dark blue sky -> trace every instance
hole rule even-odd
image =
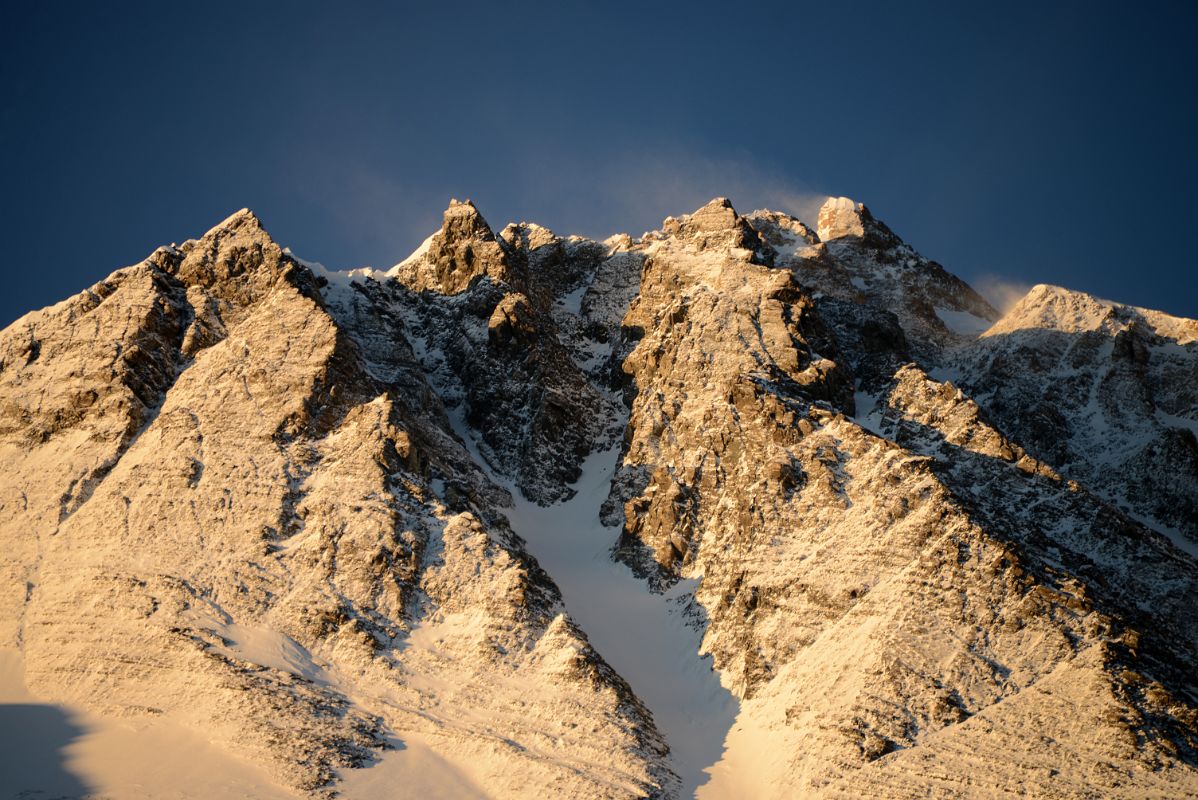
[[[279,242],[333,268],[392,265],[434,229],[450,196],[473,198],[496,228],[513,219],[536,220],[562,233],[641,232],[724,193],[743,211],[762,205],[806,212],[815,195],[844,194],[864,202],[920,251],[971,281],[1051,282],[1192,317],[1198,316],[1195,231],[1198,168],[1196,14],[1189,3],[1013,3],[964,11],[957,3],[724,3],[489,4],[265,3],[9,4],[0,22],[3,271],[0,324],[78,291],[161,244],[197,236],[240,206],[253,207]]]

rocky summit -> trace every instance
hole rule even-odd
[[[245,209],[195,240],[162,248],[69,299],[18,319],[0,335],[0,648],[17,655],[35,701],[146,731],[185,729],[261,777],[259,796],[673,798],[1198,797],[1198,322],[1041,285],[1004,313],[851,199],[830,198],[813,226],[774,210],[742,215],[722,197],[643,236],[595,241],[520,222],[495,232],[472,202],[452,202],[440,230],[393,269],[334,272],[291,254]]]

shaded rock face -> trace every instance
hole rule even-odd
[[[0,643],[22,650],[31,691],[116,716],[176,719],[259,764],[302,795],[335,793],[340,770],[369,764],[391,738],[419,745],[460,770],[488,797],[678,798],[681,782],[652,710],[595,649],[505,513],[515,494],[544,505],[568,500],[587,455],[618,445],[621,455],[600,513],[610,527],[612,557],[670,599],[703,637],[692,667],[715,668],[742,705],[705,792],[715,797],[1198,796],[1198,439],[1198,323],[1041,286],[1002,318],[970,287],[912,249],[864,207],[841,197],[824,204],[816,231],[785,213],[741,214],[720,198],[640,239],[561,237],[533,223],[509,224],[497,237],[472,203],[454,203],[426,245],[386,274],[316,274],[279,247],[246,210],[196,240],[161,250],[66,301],[20,319],[0,335]]]
[[[819,211],[818,237],[799,239],[780,228],[779,221],[763,216],[753,220],[767,238],[780,235],[789,237],[789,245],[778,251],[776,265],[793,269],[804,288],[820,297],[830,297],[870,309],[893,313],[903,329],[910,355],[929,363],[938,360],[945,349],[969,340],[1000,317],[997,311],[978,293],[939,264],[920,255],[863,206],[845,198],[830,198]]]
[[[624,319],[625,328],[643,335],[622,363],[634,389],[627,449],[617,482],[623,489],[636,487],[635,475],[649,475],[649,482],[636,497],[612,497],[624,503],[627,520],[622,548],[625,558],[648,574],[647,556],[669,574],[696,557],[694,538],[708,519],[701,504],[701,486],[721,486],[727,471],[759,464],[770,457],[779,434],[784,442],[812,402],[852,410],[851,384],[837,362],[838,356],[809,299],[801,295],[790,273],[753,263],[743,250],[712,251],[699,242],[666,240],[650,246],[638,296]],[[746,495],[735,515],[746,514],[755,497]],[[708,462],[705,451],[716,442],[719,449]],[[637,556],[635,545],[648,547],[644,556]]]
[[[511,293],[503,296],[488,319],[488,328],[489,342],[499,347],[527,348],[535,344],[537,329],[535,322],[535,313],[527,297],[520,293]]]
[[[1198,405],[1198,324],[1160,313],[1116,304],[1054,287],[1036,286],[987,333],[954,353],[948,367],[996,420],[1038,456],[1114,503],[1198,540],[1198,430],[1192,421]]]
[[[619,435],[620,403],[607,389],[611,343],[609,324],[590,319],[584,308],[588,296],[607,292],[612,270],[603,269],[606,251],[591,241],[559,239],[546,229],[512,229],[507,230],[510,263],[516,266],[503,280],[485,276],[458,293],[435,293],[419,282],[410,286],[401,278],[380,288],[386,303],[399,311],[420,351],[420,364],[456,420],[481,434],[481,458],[499,474],[514,479],[522,494],[542,504],[564,499],[573,495],[570,485],[579,477],[579,464],[598,442],[612,442]]]

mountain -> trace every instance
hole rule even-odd
[[[198,239],[162,249],[60,304],[26,315],[0,334],[0,646],[17,661],[36,700],[92,720],[80,748],[125,729],[198,733],[221,762],[256,771],[245,793],[272,796],[392,797],[397,785],[418,796],[634,798],[1198,796],[1198,323],[1041,285],[1005,314],[847,197],[828,200],[813,227],[778,211],[741,214],[720,197],[646,235],[595,241],[520,222],[495,232],[472,202],[452,202],[440,230],[391,270],[334,272],[280,248],[250,211],[241,210]],[[146,764],[128,756],[80,776],[90,791],[117,794]],[[28,769],[7,783],[42,790]]]
[[[947,371],[983,405],[1003,427],[1033,451],[1139,518],[1193,534],[1198,516],[1198,425],[1198,322],[1102,300],[1060,288],[1037,285],[985,334],[945,362]]]

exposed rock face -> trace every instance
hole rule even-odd
[[[1198,540],[1198,423],[1198,322],[1105,301],[1056,287],[1037,285],[985,334],[953,354],[949,369],[1001,425],[1039,457],[1116,503]]]
[[[368,325],[361,341],[330,317],[312,274],[282,253],[247,215],[237,215],[202,238],[123,271],[72,301],[25,318],[3,334],[4,467],[5,640],[24,649],[29,688],[46,699],[76,702],[112,715],[169,715],[246,756],[273,766],[281,781],[311,792],[331,786],[337,768],[365,764],[383,747],[386,733],[427,738],[435,748],[480,765],[483,783],[499,796],[536,785],[582,796],[669,794],[673,779],[649,714],[564,615],[556,588],[512,535],[497,507],[508,495],[485,478],[458,441],[399,328],[388,329],[388,362],[375,365]],[[63,382],[76,380],[86,401],[45,402]],[[188,355],[182,344],[203,316],[207,338]],[[504,742],[552,742],[549,760]],[[465,721],[482,715],[496,728]]]
[[[817,233],[821,240],[848,237],[864,238],[866,234],[866,225],[872,221],[872,216],[862,204],[858,204],[846,197],[828,198],[818,213]]]
[[[640,543],[668,574],[696,559],[696,535],[719,518],[705,514],[700,502],[701,488],[725,485],[730,473],[782,459],[780,469],[790,475],[790,457],[774,447],[779,432],[784,443],[812,401],[822,401],[825,408],[852,407],[851,383],[837,364],[833,342],[790,272],[753,263],[752,252],[742,248],[710,249],[705,239],[670,237],[648,244],[639,294],[624,319],[624,325],[638,341],[621,368],[631,377],[634,396],[626,452],[616,483],[623,490],[617,498],[626,505],[625,555],[644,570],[648,563],[626,549]],[[760,494],[748,493],[728,511],[730,525],[748,522]],[[725,216],[728,228],[716,235],[736,236],[739,217]]]
[[[444,214],[442,229],[432,236],[426,247],[395,268],[394,274],[407,285],[416,290],[428,290],[443,294],[457,294],[469,287],[476,278],[488,276],[496,280],[508,279],[511,269],[508,254],[503,242],[497,239],[485,220],[471,201],[458,202],[454,199]]]
[[[428,749],[488,797],[678,797],[684,790],[654,715],[569,616],[557,588],[504,515],[515,493],[542,505],[570,499],[587,455],[618,445],[621,453],[601,515],[611,526],[612,556],[644,579],[645,592],[669,590],[711,663],[742,705],[701,797],[1198,797],[1198,343],[1198,323],[1040,286],[1002,319],[974,290],[907,245],[863,206],[837,197],[819,212],[818,230],[770,210],[742,216],[722,197],[644,237],[590,241],[521,222],[495,235],[471,203],[450,205],[441,230],[390,273],[317,273],[279,248],[246,210],[182,247],[161,249],[66,302],[26,316],[0,334],[0,642],[22,649],[30,688],[45,699],[76,702],[108,715],[179,719],[307,794],[335,792],[341,769],[369,764],[392,737]]]
[[[694,596],[708,623],[704,647],[744,705],[714,785],[732,795],[788,796],[829,793],[880,796],[966,791],[977,726],[1016,725],[1021,733],[1012,739],[997,735],[986,759],[1015,763],[974,784],[981,796],[1002,792],[1048,793],[1043,764],[1066,756],[1026,757],[1021,739],[1063,735],[1041,715],[1033,686],[1055,684],[1058,701],[1109,721],[1069,739],[1088,756],[1054,768],[1053,788],[1083,793],[1099,783],[1114,793],[1126,773],[1138,790],[1174,792],[1193,783],[1193,771],[1157,777],[1153,764],[1174,746],[1123,749],[1123,715],[1157,727],[1138,735],[1188,748],[1195,742],[1190,710],[1162,715],[1138,676],[1150,664],[1157,680],[1193,688],[1185,670],[1196,655],[1194,563],[1158,537],[1057,475],[991,426],[975,403],[909,364],[908,340],[928,359],[954,347],[956,334],[936,331],[923,311],[928,298],[952,299],[993,316],[930,263],[913,257],[883,293],[894,314],[833,299],[826,316],[794,284],[826,273],[805,271],[810,259],[781,256],[772,270],[735,251],[711,253],[680,238],[650,244],[640,292],[624,322],[640,342],[622,364],[635,386],[623,472],[617,477],[609,513],[625,512],[622,555],[657,582],[702,577]],[[866,385],[892,367],[887,384],[856,399],[885,408],[867,429],[849,417],[872,415],[849,395],[859,365]],[[1160,624],[1171,634],[1149,655],[1139,642]],[[853,271],[868,263],[855,246],[841,251]],[[1093,760],[1120,765],[1102,778],[1090,773]],[[1140,616],[1137,597],[1149,597],[1154,616]],[[931,780],[923,770],[936,763],[944,773]],[[895,239],[889,252],[910,250]],[[1001,708],[1003,723],[986,722]]]
[[[503,296],[492,313],[487,324],[490,342],[502,347],[510,347],[518,349],[530,347],[535,343],[537,332],[533,309],[527,297],[520,293],[514,292]]]
[[[488,274],[458,292],[434,292],[418,280],[410,285],[402,277],[379,287],[376,303],[396,309],[421,353],[420,361],[444,402],[462,415],[464,422],[481,434],[482,458],[501,475],[514,478],[523,494],[544,504],[572,496],[570,484],[578,478],[580,461],[596,446],[619,437],[620,405],[603,387],[606,381],[598,377],[611,369],[601,351],[609,350],[610,329],[586,322],[581,310],[584,292],[601,291],[603,281],[595,279],[607,250],[585,239],[560,239],[539,226],[511,226],[505,233],[506,258],[513,268],[499,278]]]
[[[818,243],[811,244],[811,237],[797,238],[790,235],[790,246],[779,250],[776,264],[794,269],[801,284],[823,303],[827,300],[845,301],[872,314],[893,314],[904,332],[909,355],[928,361],[936,361],[944,349],[972,338],[1000,316],[997,311],[972,288],[938,264],[921,256],[862,206],[846,198],[830,198],[819,210]],[[754,221],[770,236],[782,233],[776,221],[762,217]]]

